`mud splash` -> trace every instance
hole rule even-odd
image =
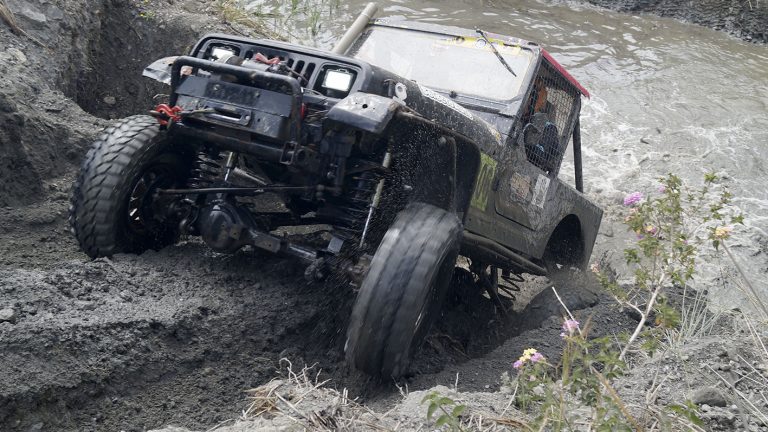
[[[375,405],[387,406],[398,394],[392,383],[374,381],[348,370],[342,360],[346,320],[353,295],[346,286],[306,284],[292,262],[246,250],[231,257],[212,254],[194,240],[154,253],[89,262],[77,249],[66,225],[67,200],[73,174],[85,149],[106,120],[145,110],[155,89],[139,79],[142,66],[157,57],[182,52],[202,33],[213,30],[232,31],[196,0],[176,1],[172,6],[112,0],[8,1],[25,28],[52,50],[42,50],[0,28],[0,129],[0,276],[0,366],[0,430],[143,430],[171,423],[201,429],[238,415],[245,402],[242,391],[271,379],[283,357],[297,364],[316,363],[332,381]],[[401,383],[418,390],[458,379],[463,389],[480,391],[498,387],[499,376],[522,349],[535,345],[550,357],[557,353],[559,318],[546,318],[556,311],[547,291],[532,300],[530,308],[502,317],[457,272],[452,299],[413,367],[414,374]],[[561,285],[569,303],[583,319],[590,315],[604,332],[626,328],[633,319],[603,302],[581,282]],[[545,286],[533,283],[526,288],[530,299]]]

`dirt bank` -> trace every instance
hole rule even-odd
[[[739,0],[699,0],[691,1],[667,0],[585,0],[592,4],[623,12],[634,13],[649,13],[664,17],[669,17],[715,29],[725,31],[746,40],[764,43],[768,43],[768,3],[759,1]]]
[[[0,430],[142,430],[172,424],[203,430],[223,420],[237,417],[246,404],[243,390],[263,384],[274,376],[283,357],[297,364],[316,364],[337,388],[348,387],[350,395],[384,409],[400,398],[394,383],[374,381],[348,370],[342,360],[346,321],[353,296],[348,288],[332,284],[307,284],[301,270],[289,261],[246,250],[233,256],[215,255],[194,240],[141,256],[119,255],[110,260],[89,261],[76,247],[65,220],[73,174],[93,136],[112,119],[145,110],[157,88],[140,77],[141,69],[154,58],[182,52],[204,32],[234,29],[218,20],[207,2],[192,0],[119,1],[115,0],[6,0],[22,28],[45,47],[0,25],[0,253]],[[535,346],[553,359],[559,347],[559,319],[547,317],[559,313],[548,290],[532,300],[528,308],[503,316],[495,312],[487,299],[476,294],[461,271],[457,271],[449,304],[414,365],[413,374],[398,384],[417,390],[458,381],[460,390],[485,391],[497,389],[500,376],[525,347]],[[585,279],[557,283],[580,319],[592,315],[602,331],[614,332],[634,324],[632,318],[595,293],[593,280]],[[525,301],[546,287],[538,279],[525,286]]]
[[[283,357],[297,364],[317,364],[337,387],[348,387],[353,396],[383,406],[397,398],[394,384],[377,382],[348,370],[342,360],[346,322],[353,296],[349,289],[332,284],[307,284],[292,262],[246,250],[231,257],[212,254],[198,242],[186,242],[164,250],[139,256],[119,255],[108,261],[89,261],[76,247],[65,221],[71,184],[82,155],[98,130],[114,118],[145,110],[155,89],[140,77],[141,69],[154,58],[182,52],[202,34],[213,30],[234,31],[197,1],[120,2],[108,0],[7,1],[24,30],[47,47],[42,49],[29,37],[13,35],[4,25],[0,30],[0,190],[0,430],[138,430],[172,424],[203,429],[237,416],[245,404],[243,390],[261,385],[273,377]],[[530,343],[554,347],[557,331],[520,333],[539,324],[551,302],[537,300],[529,311],[504,317],[494,313],[488,300],[475,294],[458,271],[453,298],[404,385],[417,390],[455,381],[458,372],[462,387],[483,391],[496,387],[502,370],[509,369],[509,360]],[[599,306],[595,293],[576,291],[572,306]],[[615,315],[617,326],[627,316],[603,306],[602,313]],[[494,367],[478,368],[478,361]]]
[[[235,417],[246,406],[244,390],[261,385],[275,376],[281,358],[290,358],[296,365],[315,364],[336,388],[348,387],[350,395],[377,407],[386,407],[400,399],[395,384],[375,381],[349,370],[343,362],[344,333],[353,293],[332,283],[308,285],[293,262],[247,250],[232,256],[211,254],[201,243],[189,242],[140,256],[119,255],[110,260],[88,261],[76,248],[66,227],[66,193],[52,192],[43,203],[0,210],[0,306],[13,314],[0,324],[0,424],[3,430],[141,430],[171,424],[201,429]],[[455,382],[458,373],[460,389],[486,391],[498,388],[501,373],[511,368],[510,360],[531,345],[554,357],[559,345],[559,319],[545,319],[551,313],[558,313],[549,290],[532,300],[528,309],[505,316],[495,313],[489,301],[477,293],[458,270],[453,292],[442,318],[415,362],[412,375],[398,384],[414,391]],[[560,286],[570,304],[582,318],[592,313],[603,331],[616,331],[635,322],[616,308],[580,283]],[[546,286],[536,280],[528,286],[529,296]]]
[[[215,30],[233,30],[206,14],[206,10],[197,2],[90,0],[6,0],[8,6],[27,35],[14,35],[4,22],[0,27],[0,128],[3,132],[0,136],[0,206],[26,204],[40,200],[46,187],[45,182],[70,173],[76,168],[95,133],[107,124],[101,119],[116,118],[145,110],[159,89],[149,81],[141,77],[142,68],[158,57],[184,52],[201,34]]]

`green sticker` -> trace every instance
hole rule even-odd
[[[490,196],[491,187],[495,174],[497,163],[494,159],[485,153],[481,153],[481,162],[479,171],[475,185],[475,189],[471,201],[471,206],[483,211],[484,211],[487,205],[489,194]]]

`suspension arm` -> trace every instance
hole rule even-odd
[[[198,194],[217,194],[221,193],[225,194],[249,196],[250,195],[257,195],[268,192],[292,192],[329,191],[333,192],[337,188],[321,185],[315,186],[275,186],[253,187],[220,187],[210,188],[188,189],[158,189],[157,193],[161,195],[175,195]]]

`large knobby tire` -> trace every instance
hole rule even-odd
[[[352,313],[347,336],[346,351],[347,361],[354,367],[371,375],[386,377],[399,377],[406,372],[411,356],[423,341],[433,321],[438,314],[448,288],[458,254],[462,230],[461,223],[455,215],[428,204],[414,203],[398,214],[396,220],[386,233],[374,256],[367,274],[361,285]]]
[[[148,249],[158,249],[173,243],[179,238],[178,222],[169,219],[162,205],[169,203],[155,200],[154,191],[158,188],[180,187],[185,184],[189,170],[189,159],[173,148],[166,132],[161,130],[156,120],[148,116],[140,115],[123,119],[105,130],[89,149],[74,186],[69,215],[72,230],[83,251],[92,258],[107,256],[123,252],[140,253]]]

